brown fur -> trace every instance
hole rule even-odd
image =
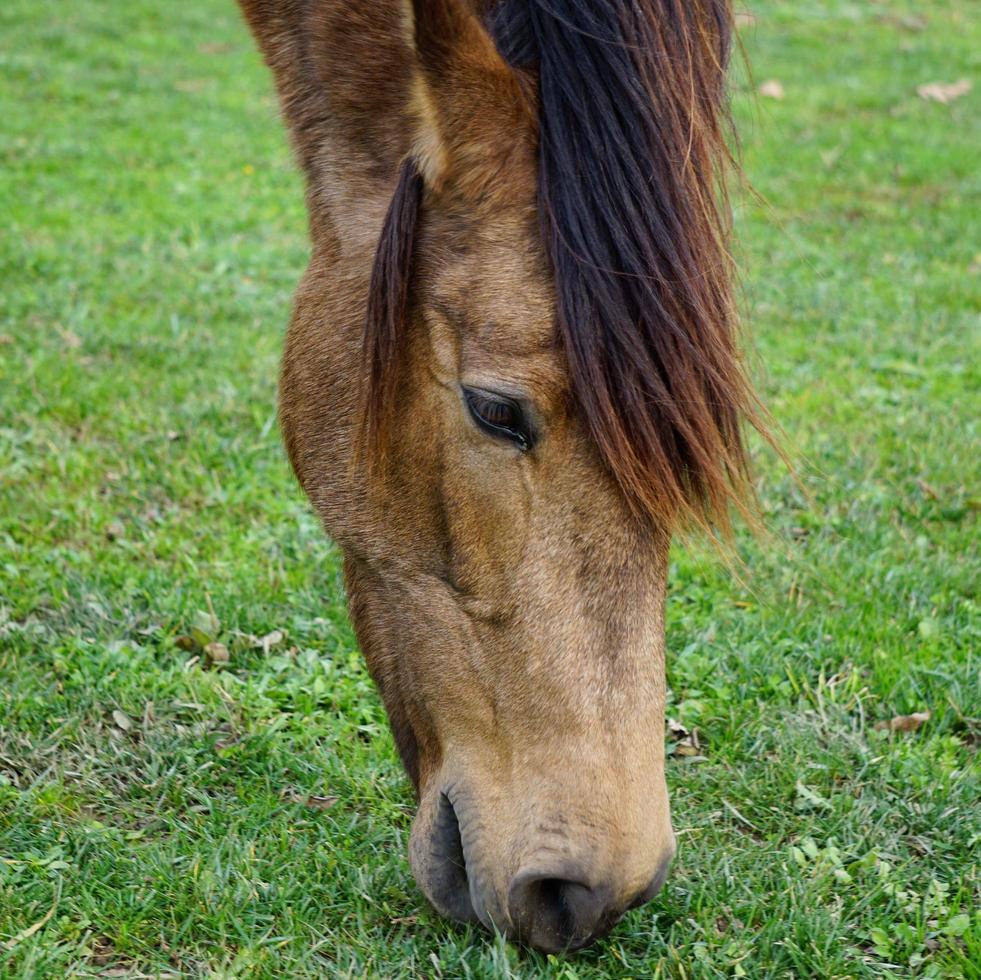
[[[561,332],[557,332],[553,267],[543,239],[538,196],[538,125],[533,74],[506,66],[471,7],[462,0],[239,0],[274,75],[298,159],[305,172],[314,253],[298,289],[282,367],[279,416],[296,477],[345,555],[345,577],[358,637],[385,703],[401,755],[420,797],[409,853],[420,886],[439,909],[458,918],[477,918],[546,949],[581,945],[609,926],[619,913],[661,877],[673,851],[663,760],[664,676],[663,604],[670,525],[637,518],[636,502],[574,391]],[[544,436],[526,454],[477,430],[463,405],[460,384],[527,394]],[[587,928],[543,926],[523,884],[529,876],[573,881],[604,900],[604,915]],[[718,464],[722,473],[738,463],[738,451],[717,431]],[[451,859],[455,818],[465,873]],[[385,263],[405,271],[404,282],[385,277]],[[364,350],[369,294],[376,306]],[[398,237],[410,217],[412,242]],[[678,513],[678,500],[657,514]]]

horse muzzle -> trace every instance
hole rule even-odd
[[[641,847],[624,847],[622,839],[597,840],[597,832],[613,833],[606,820],[555,819],[552,807],[519,806],[522,818],[512,830],[508,819],[481,812],[473,798],[449,788],[424,798],[411,835],[410,859],[418,885],[439,912],[460,922],[477,922],[512,939],[546,953],[570,952],[583,948],[610,931],[626,911],[648,902],[662,888],[676,847],[670,828]],[[618,862],[612,855],[624,855]]]

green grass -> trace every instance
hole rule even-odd
[[[771,540],[740,539],[742,582],[707,557],[675,552],[669,603],[670,714],[699,729],[705,761],[671,758],[668,774],[681,853],[663,894],[592,950],[568,959],[543,957],[438,920],[417,891],[404,858],[413,802],[344,611],[337,550],[321,535],[289,474],[274,423],[274,390],[282,325],[307,250],[300,181],[291,166],[266,75],[229,0],[174,5],[153,0],[4,0],[0,23],[0,976],[445,977],[979,977],[979,599],[978,595],[979,181],[981,23],[972,1],[760,0],[743,35],[757,83],[779,79],[786,97],[757,100],[737,81],[736,102],[749,178],[768,203],[739,204],[740,254],[765,395],[799,458],[809,497],[764,453],[759,480]],[[230,664],[212,668],[180,639],[197,623],[229,645]],[[947,106],[916,97],[918,84],[974,78],[975,91]],[[933,716],[918,732],[887,734],[874,722],[927,708]],[[247,637],[279,630],[287,637],[269,650],[253,649]],[[329,810],[304,805],[309,794],[338,796]]]

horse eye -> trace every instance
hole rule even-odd
[[[517,402],[503,396],[491,394],[464,388],[464,395],[467,407],[475,423],[484,431],[496,437],[509,439],[524,451],[530,448],[531,439],[527,423],[521,407]]]

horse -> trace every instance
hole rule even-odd
[[[297,288],[281,368],[278,415],[292,469],[326,530],[341,548],[350,615],[417,800],[408,859],[420,889],[441,915],[486,926],[542,952],[572,951],[589,944],[660,889],[676,850],[665,776],[664,604],[671,536],[703,528],[721,540],[751,498],[744,433],[760,416],[740,355],[725,175],[732,170],[726,88],[733,14],[725,0],[238,0],[276,84],[282,113],[306,184],[312,255]]]

